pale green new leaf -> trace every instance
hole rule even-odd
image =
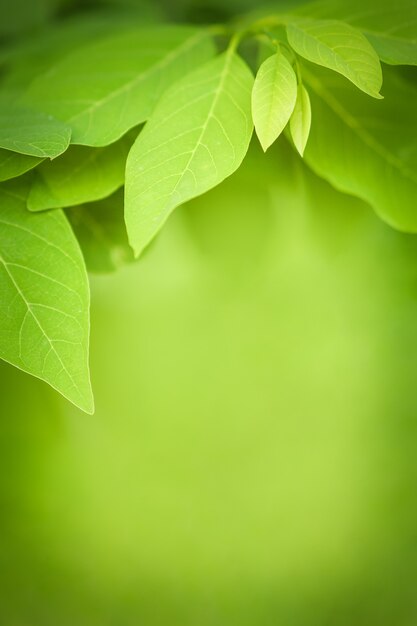
[[[32,83],[23,99],[67,123],[73,128],[72,143],[94,146],[105,146],[117,140],[130,129],[146,120],[152,112],[163,91],[174,82],[212,57],[215,53],[214,45],[208,32],[189,27],[177,26],[150,26],[119,34],[79,50],[66,57]]]
[[[385,68],[385,100],[378,103],[349,88],[347,84],[336,75],[325,74],[317,68],[314,74],[305,72],[303,74],[310,88],[314,120],[304,156],[308,164],[316,173],[325,178],[341,191],[355,195],[368,202],[385,222],[400,230],[417,233],[417,154],[415,138],[417,134],[417,119],[415,106],[417,91],[414,86],[398,77],[394,71]]]
[[[298,84],[297,98],[294,110],[290,120],[290,131],[294,144],[301,156],[303,156],[310,132],[311,124],[311,105],[308,92],[303,84]]]
[[[363,32],[374,48],[383,62],[395,65],[401,64],[410,65],[417,65],[417,3],[413,0],[367,0],[365,6],[363,0],[322,0],[312,5],[307,5],[303,10],[306,14],[323,18],[341,19],[346,21]]]
[[[34,174],[33,180],[28,199],[28,209],[35,211],[57,208],[63,208],[97,200],[107,197],[124,184],[126,160],[133,140],[130,134],[113,144],[103,148],[91,148],[83,146],[71,146],[67,152],[59,158],[52,162],[48,161],[41,164]]]
[[[368,41],[362,33],[346,23],[334,20],[296,19],[287,25],[288,40],[293,49],[301,56],[310,61],[333,70],[345,76],[361,90],[375,98],[381,98],[379,92],[382,85],[382,72],[378,56]]]
[[[3,181],[17,177],[32,169],[42,162],[42,158],[29,156],[3,149],[0,148],[0,181]]]
[[[265,152],[282,132],[287,124],[294,109],[297,96],[297,81],[295,73],[290,63],[280,51],[265,60],[259,69],[255,81],[252,94],[252,112],[256,133]]]
[[[133,253],[128,241],[124,217],[124,190],[118,190],[115,194],[101,201],[70,208],[65,211],[72,226],[82,250],[87,270],[94,273],[106,273],[114,271],[134,260]]]
[[[13,104],[2,101],[0,105],[0,148],[31,156],[43,158],[55,158],[66,150],[69,144],[71,135],[71,128],[65,124],[56,120],[51,116],[34,110],[17,107]]]
[[[129,155],[126,170],[126,195],[125,214],[130,243],[138,256],[162,226],[174,208],[190,199],[203,193],[218,184],[238,168],[247,152],[253,129],[251,114],[251,92],[253,85],[253,76],[243,61],[230,49],[175,85],[165,94],[151,119],[140,134]]]
[[[0,358],[35,376],[44,380],[77,406],[90,414],[93,410],[93,402],[89,378],[88,357],[89,327],[89,289],[84,263],[79,247],[65,215],[60,211],[33,215],[26,210],[24,185],[19,180],[0,184]]]

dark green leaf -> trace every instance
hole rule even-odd
[[[81,146],[72,146],[66,153],[56,160],[44,162],[35,172],[34,179],[28,198],[28,209],[35,211],[56,208],[64,208],[101,199],[110,195],[124,183],[126,161],[133,139],[130,134],[113,144],[103,148],[92,148]]]
[[[134,261],[133,253],[128,241],[124,219],[124,195],[123,190],[119,190],[110,197],[100,201],[67,209],[66,213],[81,247],[88,271],[95,273],[105,273],[115,271],[125,264]]]
[[[68,147],[71,135],[70,127],[56,120],[52,116],[28,109],[19,108],[10,103],[1,102],[0,107],[0,148],[40,158],[54,158],[63,153]]]
[[[49,71],[34,81],[25,96],[25,100],[71,125],[73,143],[94,146],[104,146],[117,140],[130,129],[146,120],[151,113],[164,90],[183,75],[208,60],[216,52],[208,32],[189,27],[175,26],[152,26],[119,34],[81,49],[66,57]]]
[[[416,98],[416,89],[387,68],[385,88],[386,96],[383,102],[373,101],[352,90],[334,74],[317,71],[304,74],[310,89],[314,114],[314,121],[305,153],[305,158],[312,169],[332,183],[337,189],[357,196],[368,202],[384,220],[394,227],[404,231],[417,232],[417,154],[415,138],[417,133]]]
[[[0,148],[0,181],[3,181],[17,177],[32,169],[42,162],[43,158],[29,156],[3,149]]]

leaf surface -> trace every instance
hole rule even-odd
[[[290,131],[294,144],[301,156],[303,156],[310,132],[311,124],[311,105],[308,92],[303,84],[299,84],[297,91],[297,98],[294,110],[290,122]]]
[[[71,128],[65,124],[48,115],[30,109],[18,108],[10,103],[0,102],[0,148],[31,156],[43,158],[55,158],[66,150],[70,142]]]
[[[253,85],[253,77],[248,67],[233,51],[229,50],[177,83],[165,94],[151,119],[140,134],[129,155],[126,170],[126,191],[125,214],[130,243],[138,256],[162,226],[174,208],[190,199],[203,193],[218,184],[238,168],[247,152],[253,129],[251,114],[251,92]]]
[[[386,68],[386,96],[383,102],[377,102],[365,97],[360,93],[349,90],[347,85],[335,75],[325,75],[320,71],[302,73],[309,86],[315,122],[312,126],[309,140],[304,155],[310,167],[341,191],[355,195],[368,202],[383,219],[392,226],[402,231],[417,232],[417,152],[415,138],[417,131],[417,117],[415,113],[416,88],[396,75],[395,71]]]
[[[98,200],[109,196],[124,183],[126,160],[133,140],[130,134],[113,144],[103,148],[91,148],[83,146],[71,146],[67,152],[58,159],[42,163],[34,174],[34,179],[28,198],[28,208],[33,211],[38,211],[57,208],[64,208]]]
[[[21,175],[37,166],[44,159],[37,157],[33,157],[21,154],[0,148],[0,181],[4,181]]]
[[[65,215],[60,211],[35,215],[28,212],[25,207],[25,198],[20,180],[0,185],[0,358],[45,381],[80,408],[89,413],[93,412],[93,402],[89,378],[88,357],[89,325],[89,291],[87,277],[81,252]]]
[[[295,73],[290,63],[280,51],[263,61],[256,77],[252,94],[252,110],[256,133],[265,152],[282,132],[289,120],[294,109],[297,96],[297,82]]]
[[[25,100],[71,125],[73,130],[72,143],[94,146],[105,146],[117,140],[130,129],[147,119],[164,90],[175,81],[213,56],[215,52],[214,45],[208,33],[191,27],[173,26],[162,26],[137,29],[111,37],[75,52],[62,60],[32,83],[25,96]]]
[[[361,90],[375,98],[381,98],[379,92],[382,85],[382,72],[378,56],[364,35],[353,27],[341,21],[333,20],[300,19],[289,23],[287,27],[288,40],[293,49],[301,56],[310,61],[333,70],[345,76]]]
[[[365,8],[363,0],[323,0],[304,8],[303,11],[310,15],[323,18],[344,20],[363,32],[374,48],[383,62],[394,65],[417,65],[417,3],[413,0],[367,0]]]

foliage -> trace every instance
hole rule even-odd
[[[29,13],[22,23],[10,15],[10,31],[3,32],[0,136],[0,358],[46,381],[84,411],[94,410],[88,370],[89,296],[86,271],[110,271],[141,255],[176,207],[210,190],[239,169],[255,131],[265,151],[284,133],[312,170],[340,190],[368,202],[383,220],[402,231],[417,232],[416,191],[417,182],[416,117],[416,86],[410,73],[380,64],[417,66],[417,9],[413,0],[401,0],[394,4],[372,0],[364,13],[361,2],[323,1],[303,5],[298,2],[280,3],[223,23],[178,25],[164,2],[158,11],[147,3],[107,2],[114,7],[72,15],[65,3],[43,1],[42,10]],[[44,37],[38,29],[46,22]]]

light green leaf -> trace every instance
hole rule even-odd
[[[266,60],[261,66],[256,77],[252,94],[252,111],[256,133],[265,152],[282,132],[289,120],[294,109],[297,96],[297,81],[295,73],[290,63],[282,53],[278,52]]]
[[[70,124],[73,130],[72,143],[95,146],[105,146],[117,140],[130,129],[147,119],[164,90],[174,82],[212,57],[215,53],[214,44],[206,31],[180,26],[151,26],[116,35],[75,52],[62,60],[51,69],[33,82],[24,98],[28,102]]]
[[[0,184],[0,358],[35,376],[44,380],[77,406],[89,413],[93,412],[93,401],[89,379],[88,356],[89,326],[89,291],[84,262],[78,245],[65,215],[60,211],[34,215],[25,209],[25,192],[20,181]]]
[[[17,177],[32,169],[42,162],[42,158],[28,156],[0,148],[0,181],[3,181]]]
[[[299,55],[312,62],[333,70],[345,76],[361,90],[375,98],[381,98],[379,92],[382,85],[382,72],[378,56],[375,51],[362,33],[349,25],[335,20],[298,19],[287,24],[287,33],[289,42],[292,47]]]
[[[298,87],[296,104],[290,122],[290,131],[294,144],[301,156],[303,156],[310,132],[311,124],[311,105],[308,92],[303,84],[299,84]]]
[[[393,70],[385,69],[385,98],[383,102],[377,102],[365,97],[359,92],[349,90],[346,84],[335,75],[324,74],[318,69],[313,73],[304,71],[303,75],[310,88],[314,120],[304,156],[310,167],[341,191],[355,195],[368,202],[385,222],[400,230],[417,233],[417,152],[415,139],[417,132],[417,120],[415,105],[417,92],[414,86],[400,79]]]
[[[40,158],[55,158],[66,150],[69,144],[71,133],[70,127],[56,120],[52,116],[28,109],[19,108],[10,103],[1,102],[0,107],[0,148]]]
[[[253,129],[251,114],[251,92],[253,85],[253,77],[247,66],[233,51],[229,50],[177,83],[165,94],[151,119],[140,134],[129,155],[126,170],[126,200],[125,213],[130,243],[138,256],[162,226],[174,208],[190,199],[199,195],[218,184],[238,168],[247,152]]]
[[[363,32],[374,48],[383,62],[395,65],[417,65],[417,3],[413,0],[367,0],[365,10],[363,0],[323,0],[303,8],[307,14],[323,18],[342,19]]]
[[[124,217],[124,195],[123,190],[119,190],[114,194],[104,200],[67,209],[66,213],[75,233],[82,250],[86,265],[89,272],[98,273],[106,273],[114,271],[134,260],[133,253],[128,241]]]
[[[52,162],[48,161],[43,163],[35,172],[34,179],[28,198],[28,209],[35,211],[68,207],[105,198],[124,184],[126,160],[134,138],[130,134],[110,146],[102,148],[92,148],[81,146],[72,146],[64,155]]]

